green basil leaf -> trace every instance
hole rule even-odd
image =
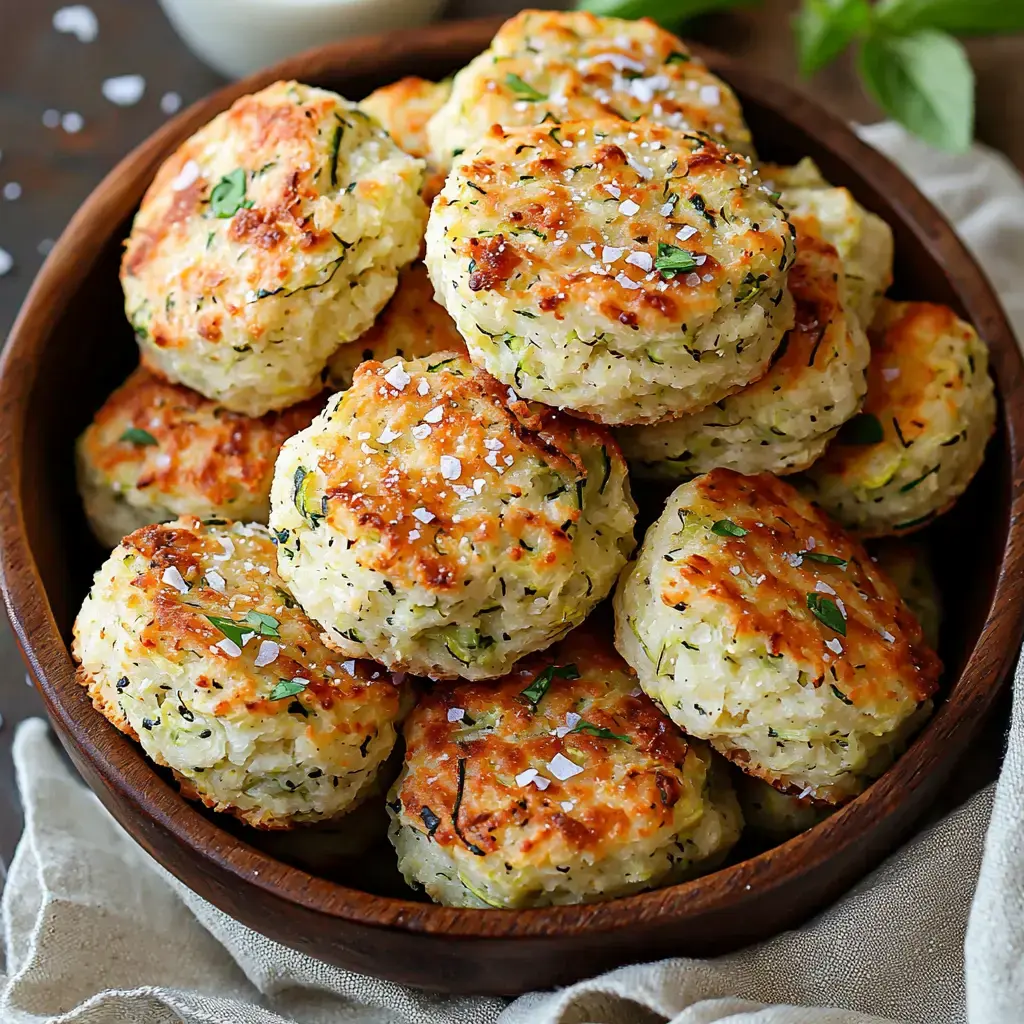
[[[799,553],[802,558],[824,564],[835,565],[844,569],[848,566],[848,561],[837,556],[816,551],[806,550]]]
[[[846,619],[832,598],[817,592],[809,592],[806,599],[808,608],[817,619],[835,632],[846,637]]]
[[[307,682],[300,679],[294,679],[290,680],[281,680],[276,684],[269,697],[270,700],[281,700],[294,696],[306,688]]]
[[[522,691],[520,695],[536,710],[537,706],[547,692],[555,676],[570,680],[579,679],[579,672],[575,663],[564,666],[550,666],[541,673],[537,677],[529,686]]]
[[[547,96],[537,90],[526,82],[519,76],[509,71],[505,77],[505,83],[519,99],[532,102],[547,100]]]
[[[657,246],[657,253],[654,263],[655,268],[660,271],[663,278],[670,281],[679,271],[693,271],[697,266],[694,256],[691,252],[671,244],[659,242]]]
[[[602,739],[612,739],[627,743],[632,745],[632,741],[628,736],[617,734],[606,728],[597,726],[592,723],[585,721],[580,721],[575,728],[570,731],[573,733],[586,733]]]
[[[746,529],[741,527],[726,518],[715,522],[711,528],[711,532],[719,536],[743,537],[750,532]]]
[[[844,423],[837,436],[836,443],[844,445],[858,445],[879,443],[884,440],[884,431],[880,422],[877,417],[869,413],[859,413]]]
[[[853,701],[851,700],[833,684],[830,684],[832,690],[835,696],[845,704],[849,706],[853,706]]]
[[[231,218],[244,205],[246,198],[246,174],[242,168],[238,168],[222,178],[220,182],[213,188],[210,197],[210,207],[215,216],[219,218]]]
[[[865,42],[859,55],[859,69],[866,88],[888,114],[926,142],[948,151],[963,152],[969,148],[973,134],[974,114],[974,78],[970,63],[962,45],[949,35],[931,30],[923,30],[912,35],[900,36],[872,35]]]
[[[711,12],[758,4],[761,0],[577,0],[576,9],[589,11],[597,15],[630,19],[649,17],[664,27],[674,27],[691,18]]]
[[[894,33],[905,34],[924,29],[933,29],[961,36],[1024,32],[1024,5],[1017,0],[880,0],[875,9],[876,20],[885,29]]]
[[[809,76],[834,60],[848,46],[855,36],[864,31],[870,23],[871,9],[867,0],[805,0],[794,21],[800,71],[802,75]]]
[[[132,427],[125,430],[118,440],[130,443],[137,446],[158,446],[158,442],[152,434],[141,428]]]

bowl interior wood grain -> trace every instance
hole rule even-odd
[[[399,884],[388,849],[348,862],[331,855],[331,838],[320,833],[297,851],[288,839],[267,838],[183,801],[172,784],[94,711],[75,679],[67,647],[74,616],[103,555],[89,537],[75,491],[71,445],[102,401],[133,365],[137,351],[123,313],[117,269],[130,218],[156,168],[177,144],[238,96],[281,78],[293,77],[355,97],[407,73],[438,79],[484,48],[497,23],[482,20],[326,46],[219,92],[183,113],[126,158],[94,192],[67,229],[36,280],[8,343],[0,370],[0,525],[4,596],[17,636],[58,733],[79,769],[112,813],[158,861],[219,908],[278,941],[353,970],[449,992],[515,993],[570,981],[617,964],[664,955],[716,954],[795,925],[846,889],[903,838],[946,781],[988,712],[1020,642],[1024,559],[1021,447],[1024,422],[1021,361],[1008,326],[984,278],[943,220],[894,167],[803,96],[711,53],[708,62],[738,90],[763,158],[787,164],[810,154],[828,177],[892,224],[896,238],[895,296],[944,302],[975,323],[990,349],[1003,411],[985,468],[956,509],[929,529],[947,610],[943,698],[933,719],[900,761],[859,799],[821,825],[777,848],[756,854],[695,882],[603,904],[512,912],[456,910],[417,901]]]

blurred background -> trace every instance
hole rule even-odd
[[[0,0],[0,339],[5,339],[36,271],[76,208],[117,161],[170,117],[227,80],[188,50],[157,0],[93,0],[88,4],[63,5],[49,0]],[[1005,152],[1019,168],[1024,169],[1024,138],[1019,114],[1024,108],[1024,37],[1004,36],[965,41],[976,76],[976,133],[981,140]],[[791,23],[797,0],[766,0],[762,3],[689,21],[682,34],[754,63],[765,74],[794,83],[799,80]],[[4,620],[0,630],[0,859],[8,863],[21,827],[10,761],[10,745],[17,720],[42,712],[41,701],[26,680],[14,640]],[[803,85],[821,104],[847,119],[870,123],[881,115],[858,81],[849,52]],[[165,6],[193,19],[200,48],[215,49],[212,33],[202,20],[212,12],[249,4],[254,17],[274,0],[165,0]],[[411,26],[411,12],[431,7],[431,0],[346,0],[364,30],[385,11],[387,24]],[[509,15],[525,5],[499,0],[435,0],[446,18]],[[296,7],[329,6],[328,0],[298,0]],[[238,61],[238,53],[228,54],[220,63]],[[291,0],[275,0],[279,8]]]

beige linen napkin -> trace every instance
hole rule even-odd
[[[1024,668],[1018,668],[1008,753],[1000,780],[919,836],[828,911],[798,930],[717,960],[678,959],[625,968],[556,993],[531,994],[509,1004],[496,999],[444,999],[336,969],[287,949],[242,926],[181,886],[148,857],[65,768],[42,721],[23,723],[13,752],[27,823],[3,893],[2,916],[7,975],[0,974],[0,1024],[285,1024],[491,1024],[831,1024],[1024,1024]],[[1020,338],[1024,336],[1024,184],[1005,160],[979,146],[969,156],[947,156],[927,149],[890,124],[863,129],[867,140],[895,158],[948,215],[998,287]]]

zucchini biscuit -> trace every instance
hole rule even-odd
[[[921,625],[926,641],[933,649],[938,650],[943,616],[942,596],[935,577],[929,552],[925,544],[913,538],[884,538],[868,543],[868,550],[874,562],[893,581],[908,607]]]
[[[341,391],[351,385],[356,368],[366,360],[384,361],[396,356],[411,360],[442,351],[455,351],[465,355],[465,344],[452,319],[442,305],[435,300],[433,287],[423,263],[417,262],[403,269],[394,296],[371,328],[357,340],[341,346],[328,363],[328,385]]]
[[[323,626],[326,643],[351,657],[369,657],[389,667],[435,678],[494,678],[505,674],[516,660],[561,638],[607,596],[632,549],[636,508],[629,494],[624,461],[614,440],[602,428],[526,403],[457,353],[442,353],[414,361],[363,362],[350,389],[333,397],[322,415],[283,446],[275,469],[270,523],[277,537],[279,571],[307,612]]]
[[[792,167],[762,164],[759,172],[768,187],[780,193],[780,202],[799,229],[822,236],[837,249],[845,268],[843,305],[856,315],[866,328],[871,323],[879,304],[892,282],[894,243],[891,229],[885,221],[859,204],[848,189],[833,186],[821,176],[820,171],[810,158],[805,158]]]
[[[473,361],[524,396],[609,424],[649,423],[704,408],[762,375],[793,318],[793,304],[785,285],[795,254],[793,231],[784,213],[751,173],[749,162],[704,136],[686,134],[649,122],[606,121],[493,130],[458,159],[432,209],[427,231],[427,265],[437,293],[463,335]]]
[[[126,312],[139,342],[144,366],[170,381],[186,385],[236,412],[255,417],[312,397],[322,388],[324,367],[337,346],[364,333],[395,290],[399,269],[418,254],[427,212],[420,195],[424,164],[402,152],[373,118],[336,94],[292,82],[279,82],[258,93],[243,97],[185,142],[160,168],[136,215],[120,268]]]
[[[843,428],[822,459],[810,468],[802,482],[806,494],[847,528],[864,537],[909,533],[921,527],[954,504],[983,463],[985,447],[994,429],[996,404],[986,348],[972,326],[957,317],[949,308],[928,303],[884,301],[870,332],[872,351],[864,410]]]
[[[724,766],[702,741],[686,738],[640,690],[635,677],[602,636],[579,630],[553,649],[522,662],[510,674],[493,682],[439,684],[421,700],[404,725],[406,764],[389,797],[390,836],[406,879],[443,905],[467,907],[517,908],[595,902],[678,882],[717,867],[739,837],[743,822]]]
[[[746,772],[786,792],[837,806],[857,795],[888,766],[930,712],[941,665],[895,587],[860,546],[791,486],[768,473],[749,477],[718,468],[679,487],[643,541],[637,560],[625,571],[616,593],[616,647],[637,673],[644,690],[689,734],[703,739]]]
[[[78,677],[97,709],[116,727],[138,741],[151,761],[172,769],[184,795],[259,828],[277,829],[334,818],[358,804],[372,789],[378,771],[394,747],[401,692],[389,673],[370,663],[343,660],[321,644],[317,629],[289,594],[274,569],[275,549],[266,527],[184,517],[169,524],[147,526],[125,538],[99,570],[74,626],[73,656],[79,662]]]
[[[494,123],[507,127],[616,118],[631,122],[643,117],[677,130],[702,132],[720,139],[728,148],[749,155],[752,151],[751,137],[735,94],[679,39],[648,19],[628,20],[596,16],[590,13],[526,10],[504,23],[489,47],[455,75],[449,98],[426,126],[436,164],[448,167],[461,151],[473,145]]]
[[[413,76],[409,76],[376,90],[360,102],[359,106],[382,124],[399,147],[409,155],[427,160],[427,170],[423,193],[424,200],[429,204],[442,186],[447,172],[447,160],[442,167],[430,161],[430,148],[426,130],[427,123],[446,101],[451,91],[451,81],[447,80],[437,83]]]
[[[785,336],[767,373],[754,383],[704,409],[664,423],[623,429],[617,435],[631,469],[639,477],[684,480],[717,467],[728,467],[746,475],[765,471],[783,474],[796,472],[816,461],[844,422],[859,410],[865,394],[870,345],[856,315],[848,315],[841,302],[843,268],[835,248],[812,234],[798,231],[798,253],[787,284],[794,301],[796,324]]]
[[[256,419],[233,413],[185,387],[169,384],[139,367],[107,400],[76,443],[77,482],[91,530],[103,546],[113,548],[128,534],[145,525],[172,520],[183,515],[266,523],[269,516],[271,483],[275,461],[282,442],[308,425],[324,404],[320,397]]]

